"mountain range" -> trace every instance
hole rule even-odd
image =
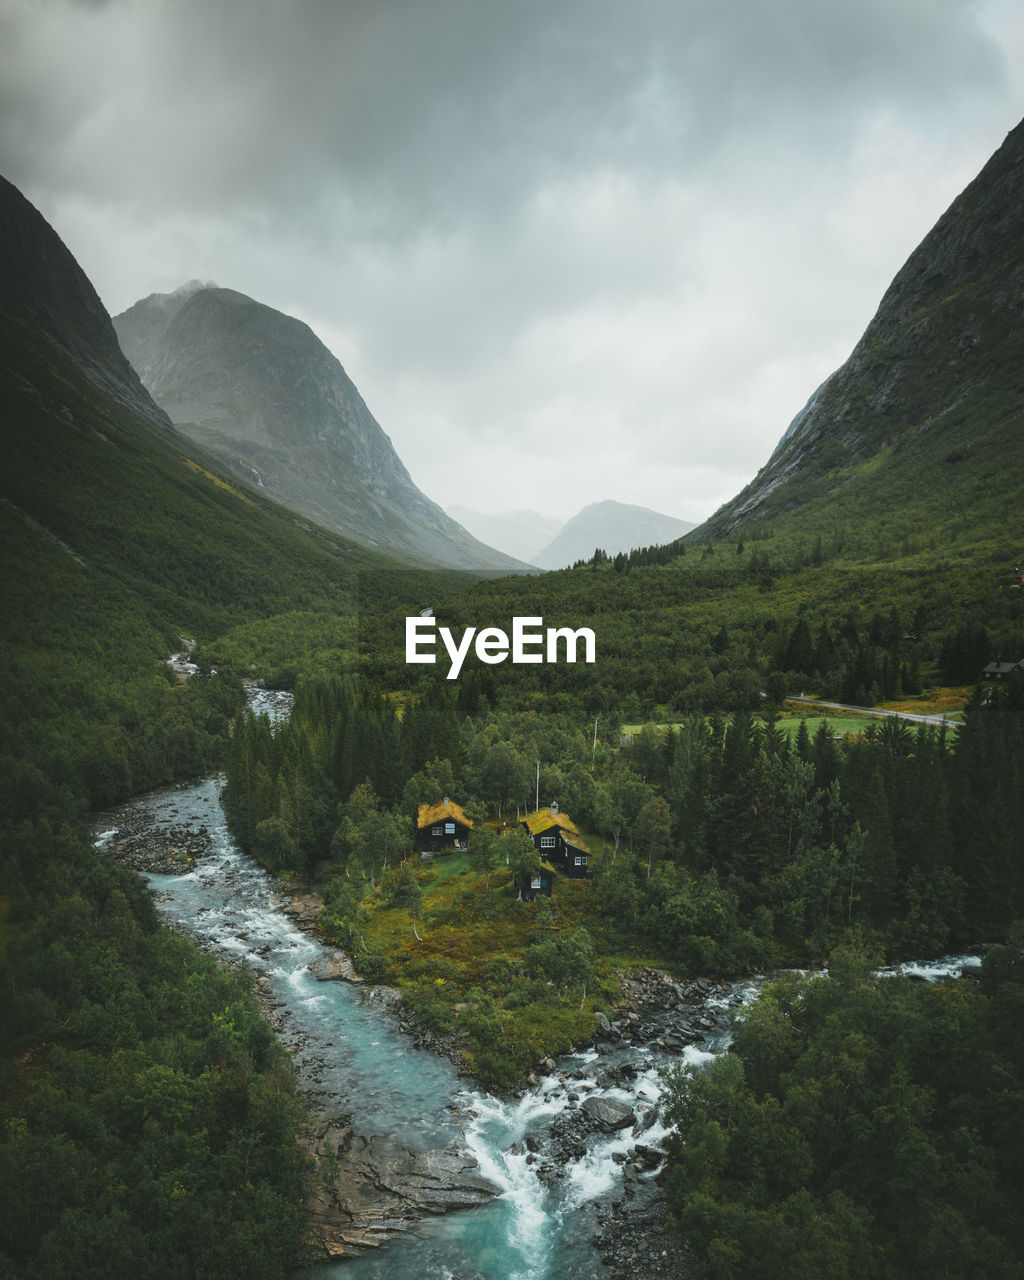
[[[532,563],[544,569],[566,568],[583,559],[590,559],[599,548],[612,557],[638,548],[670,543],[684,536],[697,526],[640,506],[606,500],[590,504],[565,523],[553,539],[533,557]]]
[[[153,398],[184,433],[220,462],[238,484],[258,489],[325,528],[411,563],[467,569],[522,569],[524,564],[479,542],[419,490],[341,364],[305,323],[233,290],[193,282],[170,294],[152,294],[113,319],[120,344]]]
[[[341,366],[304,324],[232,291],[195,283],[173,295],[152,295],[112,323],[93,288],[53,230],[10,183],[0,185],[0,321],[4,338],[0,390],[4,400],[5,507],[15,542],[40,529],[90,564],[131,579],[149,600],[166,593],[201,540],[207,572],[246,542],[279,547],[268,561],[284,570],[298,539],[312,540],[332,564],[388,564],[360,551],[357,542],[400,553],[403,562],[518,566],[518,559],[490,552],[419,493]],[[816,390],[751,483],[687,539],[687,543],[762,537],[811,540],[876,558],[922,539],[938,544],[1008,538],[1019,525],[1020,485],[1014,469],[1024,402],[1024,124],[1019,125],[933,228],[894,279],[851,357]],[[618,504],[595,504],[569,524],[585,526],[579,544],[564,546],[569,528],[532,557],[539,564],[564,564],[615,547],[607,526],[585,528],[595,516],[637,514]],[[308,519],[298,520],[267,499],[294,484],[306,492]],[[178,563],[143,556],[167,535],[164,522],[181,529]],[[622,546],[669,540],[679,529],[632,528]],[[247,595],[225,584],[214,613]],[[319,529],[309,521],[335,503]],[[352,535],[328,539],[324,526]]]
[[[483,512],[458,504],[452,504],[447,507],[448,514],[480,540],[524,561],[535,564],[535,558],[564,525],[561,519],[534,511],[522,510],[499,512]]]
[[[449,506],[449,514],[478,538],[538,567],[552,569],[567,567],[581,559],[592,557],[598,547],[611,556],[641,547],[668,543],[683,536],[697,526],[639,506],[607,500],[590,504],[566,522],[532,511],[516,511],[494,514],[484,513],[459,505]]]

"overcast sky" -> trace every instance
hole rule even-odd
[[[538,508],[567,518],[587,503],[611,497],[698,522],[751,479],[813,389],[846,358],[906,256],[1024,114],[1024,7],[1016,0],[427,0],[0,0],[0,168],[52,222],[115,315],[140,297],[198,278],[236,289],[307,321],[343,363],[419,485],[434,500],[491,510]]]

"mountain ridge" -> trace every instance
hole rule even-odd
[[[123,404],[144,415],[152,424],[166,432],[173,429],[169,417],[155,404],[122,351],[111,319],[91,282],[77,264],[52,226],[11,182],[0,175],[0,308],[10,321],[34,336],[42,336],[59,353],[67,358],[91,380]]]
[[[865,496],[868,477],[881,514],[896,535],[919,535],[936,515],[934,491],[947,485],[962,518],[973,509],[981,512],[1000,473],[999,451],[1009,445],[1024,394],[1024,121],[1011,130],[1000,147],[912,252],[882,297],[875,314],[847,360],[818,387],[787,428],[769,458],[750,483],[697,530],[695,542],[766,530],[781,519],[791,529],[853,520]],[[950,468],[971,460],[957,475]]]
[[[241,482],[267,492],[279,502],[326,527],[373,548],[423,565],[475,569],[523,570],[527,565],[481,544],[419,490],[340,362],[305,323],[229,288],[189,285],[171,295],[150,295],[113,319],[125,352],[153,396],[182,431],[214,455]]]

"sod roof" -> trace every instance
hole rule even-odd
[[[440,803],[419,805],[417,817],[417,829],[422,829],[428,826],[444,821],[456,821],[470,828],[474,826],[473,822],[459,805],[449,800]]]

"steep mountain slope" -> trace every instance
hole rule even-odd
[[[356,593],[395,562],[308,524],[261,495],[243,493],[157,409],[121,352],[111,322],[87,279],[53,230],[11,184],[0,185],[0,433],[4,480],[0,489],[0,577],[4,601],[0,629],[6,672],[0,728],[0,806],[18,812],[44,792],[43,775],[66,793],[106,800],[133,784],[129,760],[149,754],[136,783],[151,784],[176,766],[169,749],[153,747],[155,729],[175,692],[162,661],[187,635],[202,640],[248,619],[291,610],[318,610],[334,618],[351,613]],[[31,786],[20,775],[26,755],[34,760]]]
[[[907,539],[991,536],[1019,513],[1021,482],[1014,464],[1024,412],[1024,122],[1016,127],[977,177],[954,202],[893,280],[870,325],[845,364],[825,381],[793,421],[770,458],[751,483],[702,527],[692,540],[703,541],[736,533],[834,534],[835,545],[890,548]]]
[[[114,319],[121,345],[152,395],[181,429],[219,459],[234,476],[320,524],[367,545],[419,563],[462,568],[522,568],[519,562],[478,542],[416,488],[389,441],[339,362],[305,324],[233,290],[193,284],[170,295],[151,295]]]
[[[521,510],[496,513],[484,513],[454,503],[447,508],[449,515],[480,540],[526,562],[534,563],[534,557],[557,533],[563,526],[563,520],[531,511]]]
[[[150,891],[140,878],[93,849],[86,811],[220,763],[243,686],[231,673],[200,672],[181,684],[164,659],[182,639],[273,608],[345,607],[356,570],[383,564],[380,558],[322,532],[306,533],[293,515],[237,493],[150,400],[117,345],[111,322],[88,281],[52,229],[10,184],[0,181],[0,589],[0,647],[4,676],[0,696],[0,1132],[0,1275],[29,1277],[53,1274],[163,1276],[172,1257],[190,1274],[223,1274],[226,1255],[240,1275],[280,1275],[296,1244],[304,1189],[285,1054],[271,1044],[248,989],[160,924]],[[141,1101],[156,1080],[174,1080],[175,1112]],[[171,1216],[163,1212],[164,1188],[182,1191]],[[250,1099],[275,1097],[273,1124]],[[259,1149],[263,1158],[240,1167],[232,1153]],[[225,1055],[247,1064],[242,1091]],[[208,1034],[219,1022],[231,1027],[231,1045]],[[244,1182],[251,1194],[240,1207],[236,1188]]]
[[[591,557],[598,547],[612,556],[641,547],[664,544],[679,539],[694,528],[693,524],[638,506],[607,500],[588,505],[566,523],[552,541],[532,559],[541,568],[552,569],[567,567],[578,560]]]
[[[41,340],[114,399],[138,412],[158,427],[170,428],[170,421],[144,390],[138,376],[120,351],[110,318],[87,277],[76,266],[57,235],[13,185],[0,176],[0,308],[7,322],[35,341]]]

